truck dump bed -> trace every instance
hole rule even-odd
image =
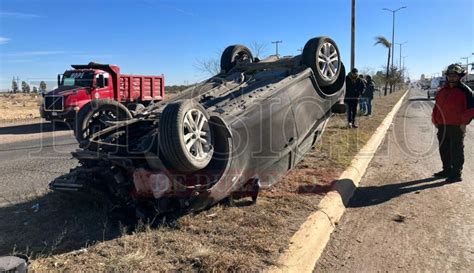
[[[120,75],[119,85],[118,92],[118,97],[120,101],[141,101],[162,100],[164,96],[164,76],[151,76],[129,75]]]

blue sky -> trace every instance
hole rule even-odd
[[[267,55],[275,51],[271,41],[281,40],[280,53],[284,55],[296,55],[309,38],[323,35],[332,37],[338,44],[346,67],[350,64],[350,0],[252,0],[201,0],[128,0],[0,0],[0,89],[10,88],[13,75],[25,80],[38,79],[53,79],[74,63],[86,63],[92,60],[120,65],[123,73],[144,74],[165,74],[168,84],[179,84],[196,82],[206,77],[194,67],[199,59],[218,59],[220,52],[228,45],[237,43],[248,44],[254,41],[268,44]],[[422,72],[428,75],[441,71],[447,64],[463,61],[461,57],[470,56],[474,62],[474,0],[357,0],[356,66],[361,70],[380,70],[386,62],[386,49],[374,45],[374,37],[381,35],[391,39],[392,15],[382,8],[396,9],[401,6],[409,7],[397,13],[395,42],[408,42],[403,48],[402,55],[407,56],[405,64],[412,78],[418,78]],[[399,47],[395,46],[396,63],[399,57]]]

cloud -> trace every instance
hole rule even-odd
[[[185,15],[194,17],[196,15],[193,13],[179,8],[175,8],[175,12],[176,11]]]
[[[15,60],[4,60],[5,63],[28,63],[37,61],[38,60],[28,59],[17,59]]]
[[[9,38],[3,37],[0,36],[0,45],[3,44],[5,44],[9,42],[11,40]]]
[[[0,18],[4,18],[23,19],[27,19],[38,18],[42,17],[42,16],[35,14],[26,13],[16,12],[7,12],[1,11],[0,14]]]
[[[3,56],[8,57],[27,57],[42,56],[55,55],[68,54],[68,52],[64,51],[26,51],[22,52],[18,52],[6,53],[2,54]]]
[[[91,53],[79,53],[77,54],[71,54],[72,57],[85,58],[95,59],[114,58],[118,56],[119,55],[113,54],[109,54]]]

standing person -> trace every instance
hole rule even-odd
[[[358,128],[356,121],[356,117],[357,111],[358,101],[364,88],[364,84],[358,76],[358,70],[354,67],[346,77],[346,92],[344,101],[347,105],[348,111],[347,110],[348,124],[348,128]]]
[[[374,96],[375,86],[374,82],[369,74],[366,77],[366,87],[364,93],[365,100],[367,108],[367,111],[366,116],[371,116],[372,114],[372,101]]]
[[[361,96],[359,100],[359,108],[361,112],[365,115],[367,110],[367,106],[366,102],[365,95],[364,96],[366,86],[366,82],[363,75],[361,73],[359,76],[360,80],[364,83],[364,87],[361,93]]]
[[[443,170],[434,174],[435,177],[446,178],[450,182],[455,182],[462,181],[462,172],[464,161],[464,138],[466,130],[466,125],[469,124],[474,116],[474,96],[471,89],[460,81],[466,74],[465,70],[458,64],[453,64],[448,67],[446,74],[447,84],[436,94],[436,100],[432,115],[432,121],[438,130],[437,136],[439,141],[439,149],[441,160],[443,164]]]

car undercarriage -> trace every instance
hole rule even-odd
[[[201,210],[227,198],[251,197],[255,202],[260,189],[270,187],[298,163],[321,136],[328,120],[333,113],[346,111],[341,103],[345,90],[345,71],[335,42],[328,37],[318,37],[308,41],[301,56],[289,57],[271,56],[261,61],[253,57],[249,49],[240,45],[229,46],[224,52],[221,59],[221,73],[182,92],[174,98],[153,104],[133,112],[100,100],[92,101],[86,112],[79,113],[75,132],[80,148],[71,154],[79,160],[80,166],[51,182],[50,188],[59,191],[105,194],[115,204],[131,207],[152,208],[157,213]]]

